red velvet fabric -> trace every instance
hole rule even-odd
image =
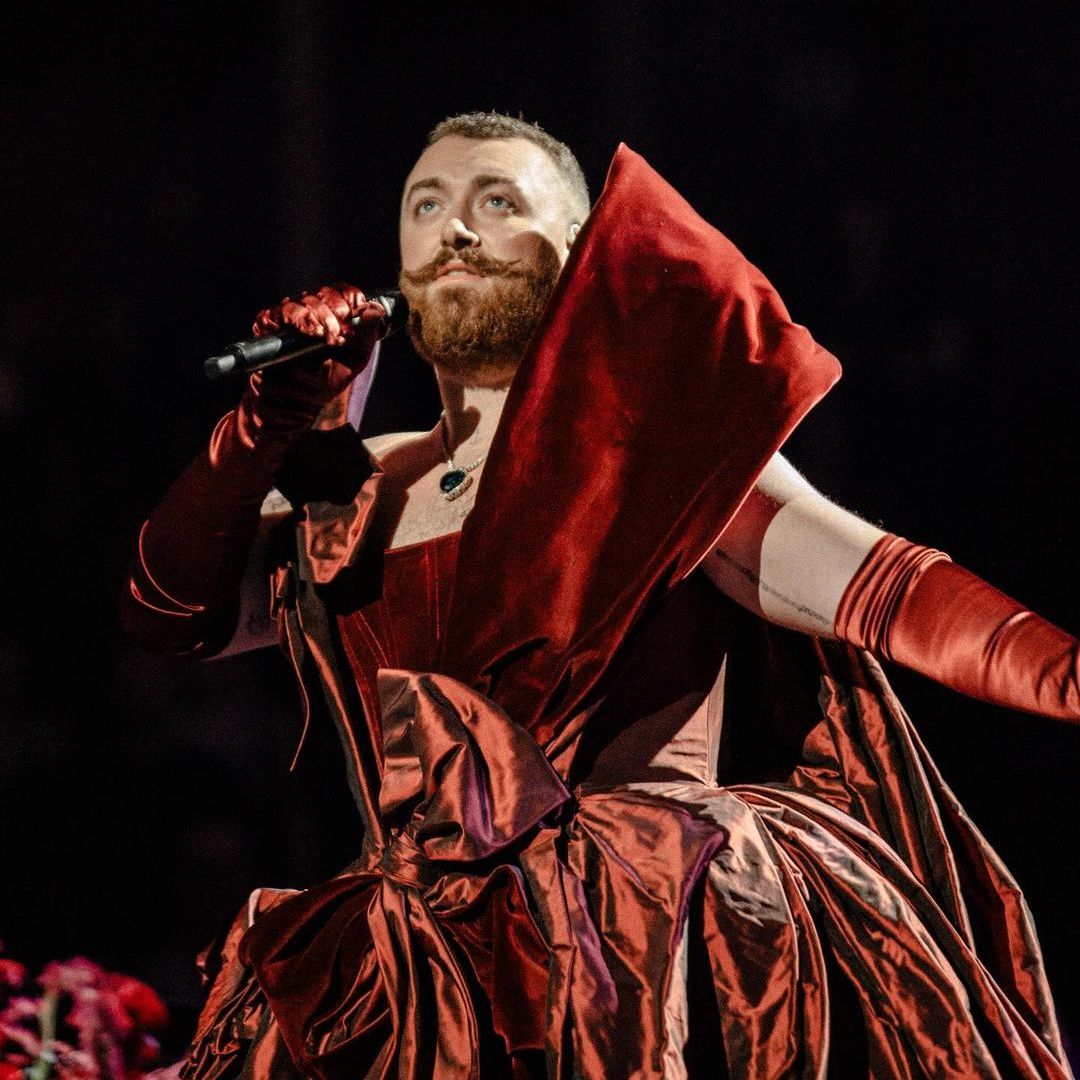
[[[440,669],[490,695],[545,745],[595,692],[612,654],[655,593],[682,579],[705,556],[750,489],[759,471],[797,423],[840,376],[839,363],[790,318],[781,300],[760,272],[625,145],[615,155],[604,191],[581,232],[536,338],[514,381],[462,539],[461,562],[484,571],[464,574],[456,587]]]
[[[837,363],[790,320],[769,284],[640,159],[622,147],[513,389],[452,568],[449,540],[414,549],[410,572],[369,557],[378,470],[349,507],[309,506],[295,565],[278,576],[284,642],[309,693],[322,693],[340,730],[367,835],[364,855],[347,874],[305,892],[257,903],[240,918],[247,931],[206,968],[215,985],[185,1070],[187,1080],[277,1073],[283,1043],[300,1074],[331,1080],[399,1076],[679,1077],[683,1076],[1068,1077],[1035,937],[1016,887],[941,780],[872,659],[854,650],[818,643],[737,614],[693,571],[771,454],[837,375]],[[600,781],[589,769],[620,730],[620,715],[695,717],[715,706],[726,730],[713,778],[648,771]],[[699,658],[723,674],[711,690],[698,685]],[[721,648],[695,657],[685,643],[714,638]],[[433,657],[429,672],[384,665]],[[693,678],[664,680],[684,666]]]

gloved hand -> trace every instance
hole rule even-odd
[[[836,614],[836,636],[926,675],[947,686],[981,700],[1047,716],[1080,721],[1080,688],[1078,684],[1079,641],[953,562],[945,554],[888,534],[877,543],[845,590]]]
[[[259,523],[261,505],[290,446],[309,429],[320,412],[365,367],[384,328],[384,310],[352,286],[327,287],[260,312],[253,327],[257,335],[290,326],[307,335],[325,337],[329,345],[345,345],[324,358],[254,373],[237,407],[218,422],[207,447],[177,479],[140,530],[136,559],[121,596],[121,624],[127,632],[157,651],[205,656],[221,650],[234,632],[239,603],[239,588]],[[362,321],[358,328],[347,327],[344,320],[359,315]]]
[[[293,382],[302,377],[315,393],[324,393],[319,409],[343,391],[367,364],[373,345],[384,329],[385,312],[381,306],[367,300],[363,293],[354,286],[342,283],[335,286],[324,286],[313,293],[304,293],[298,302],[287,297],[278,304],[260,312],[253,325],[253,334],[260,336],[290,328],[308,336],[324,338],[328,346],[340,346],[327,354],[322,366],[298,365],[268,369],[260,374],[275,380],[286,373]],[[359,315],[364,321],[359,331],[352,328],[348,320]],[[368,330],[374,330],[375,336],[369,340]]]

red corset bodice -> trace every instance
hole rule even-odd
[[[560,748],[545,747],[549,760],[563,780],[607,784],[638,780],[684,778],[711,780],[715,777],[723,696],[721,683],[714,682],[729,634],[730,610],[701,579],[679,589],[677,600],[659,611],[637,643],[603,704],[591,710],[591,730],[583,737],[579,721],[567,725],[573,736]],[[461,533],[451,533],[383,552],[378,533],[358,564],[353,599],[336,617],[343,651],[375,735],[376,753],[382,756],[377,677],[379,669],[436,671],[446,629]]]
[[[371,598],[336,618],[343,648],[369,714],[375,717],[374,704],[376,673],[381,668],[403,668],[416,671],[432,671],[446,623],[456,564],[460,533],[449,533],[424,541],[389,550],[365,561],[365,572],[371,581]]]

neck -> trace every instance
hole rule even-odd
[[[509,379],[503,385],[485,386],[466,386],[437,370],[438,382],[444,411],[448,442],[455,460],[459,457],[473,459],[487,454],[500,418],[509,388]]]

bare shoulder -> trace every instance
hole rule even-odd
[[[425,472],[430,468],[432,432],[398,432],[365,439],[364,445],[388,476],[404,482],[406,486],[411,483],[418,471]]]
[[[378,435],[367,438],[363,440],[365,446],[370,453],[380,458],[395,450],[403,448],[412,443],[426,439],[428,432],[398,432]]]

